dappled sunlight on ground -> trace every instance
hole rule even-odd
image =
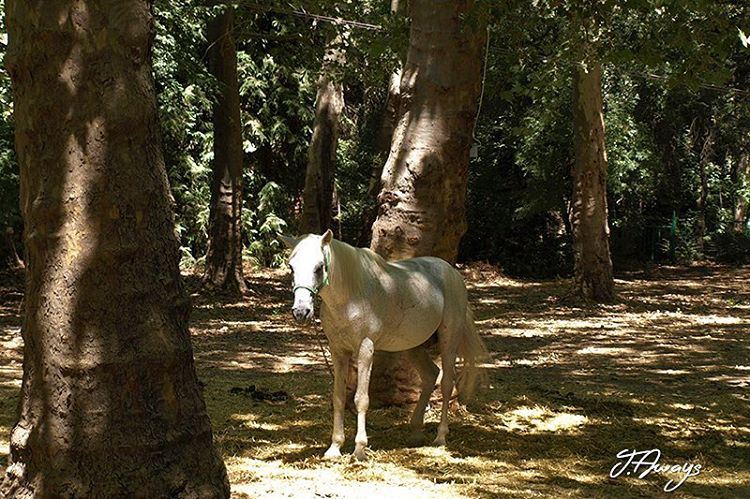
[[[9,444],[10,430],[15,420],[17,403],[21,385],[23,345],[20,333],[21,319],[20,313],[21,309],[23,280],[22,276],[15,273],[0,274],[0,469],[4,469],[5,464],[9,451]]]
[[[511,431],[516,430],[532,433],[545,432],[559,432],[572,431],[587,423],[588,421],[587,417],[581,414],[561,413],[556,413],[548,408],[539,406],[529,407],[523,406],[501,415],[501,419],[504,424],[503,428]]]
[[[375,453],[369,463],[363,464],[350,462],[330,463],[322,463],[319,458],[312,458],[290,465],[281,461],[246,458],[232,458],[227,461],[229,473],[240,478],[239,484],[233,485],[233,493],[239,496],[244,495],[252,497],[376,497],[382,494],[386,497],[408,497],[423,498],[446,497],[466,497],[455,485],[448,483],[438,483],[421,476],[417,472],[389,463],[385,453]]]
[[[471,406],[454,414],[447,449],[408,446],[408,409],[393,408],[370,411],[368,423],[371,449],[367,464],[355,463],[348,454],[335,464],[321,459],[330,439],[330,376],[317,342],[317,329],[298,327],[290,318],[289,276],[284,272],[254,273],[248,278],[252,293],[238,302],[193,294],[192,330],[197,366],[218,445],[226,461],[235,497],[493,497],[637,497],[659,495],[668,479],[679,479],[679,474],[607,477],[621,449],[661,449],[663,464],[700,463],[702,474],[688,479],[675,497],[750,497],[750,268],[660,267],[647,274],[636,272],[617,275],[618,302],[595,306],[570,298],[568,281],[527,281],[506,278],[484,267],[465,268],[478,326],[494,356],[486,362],[490,383]],[[13,421],[21,372],[20,317],[20,280],[0,288],[0,464],[7,453],[7,434]],[[241,390],[254,385],[260,393],[285,392],[283,400],[257,400]],[[346,414],[346,454],[353,450],[355,417]],[[438,416],[433,409],[427,415],[427,434],[435,434]],[[189,287],[196,289],[196,278],[188,276]]]

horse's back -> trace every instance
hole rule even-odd
[[[418,257],[392,262],[388,265],[410,275],[420,275],[425,277],[445,295],[451,295],[455,293],[464,294],[466,290],[463,278],[456,268],[441,258],[429,256]]]

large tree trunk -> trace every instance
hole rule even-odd
[[[128,0],[110,3],[55,0],[36,2],[6,1],[9,38],[7,63],[13,84],[17,148],[21,180],[21,203],[28,260],[23,328],[24,370],[18,422],[12,430],[10,462],[0,492],[3,497],[228,497],[229,487],[225,469],[213,445],[211,427],[197,381],[188,329],[190,303],[179,274],[178,243],[174,229],[168,183],[160,145],[150,58],[154,30],[150,2]]]
[[[389,154],[395,129],[399,122],[401,101],[400,97],[403,60],[399,60],[399,66],[390,74],[388,84],[388,91],[380,135],[380,148],[383,154],[387,156]],[[382,172],[382,167],[374,167],[373,172],[368,189],[368,193],[375,197],[378,193],[380,189],[380,179]],[[399,16],[401,6],[399,0],[391,0],[390,5],[391,16]]]
[[[464,200],[473,127],[481,86],[482,52],[486,31],[474,23],[464,22],[461,17],[473,8],[473,2],[418,0],[410,3],[411,27],[410,46],[401,82],[401,115],[394,134],[390,154],[382,175],[382,188],[378,197],[379,213],[373,228],[372,249],[389,259],[395,260],[421,255],[439,256],[452,263],[456,259],[459,241],[466,229]]]
[[[388,85],[388,92],[386,100],[383,119],[379,139],[380,145],[379,147],[385,157],[390,153],[394,132],[399,122],[401,101],[400,97],[401,87],[402,69],[399,67],[390,74]],[[380,182],[382,174],[382,167],[376,167],[373,171],[368,188],[369,193],[376,197],[380,189]]]
[[[410,45],[401,80],[399,120],[394,133],[390,154],[382,175],[378,217],[373,227],[372,249],[388,259],[395,260],[424,255],[437,256],[455,263],[460,240],[466,229],[465,214],[465,200],[470,147],[481,87],[482,54],[487,30],[479,23],[462,19],[474,9],[474,3],[451,0],[412,0],[409,4],[411,22]],[[379,405],[415,402],[419,391],[419,376],[401,354],[376,354],[373,370],[370,399],[372,404]]]
[[[233,36],[234,10],[230,6],[211,20],[208,25],[209,55],[209,70],[218,81],[220,89],[213,111],[214,139],[213,149],[214,153],[208,235],[209,239],[204,280],[204,287],[239,295],[246,290],[242,265],[242,180],[243,152],[236,50]]]
[[[388,79],[388,95],[385,102],[385,112],[383,116],[383,123],[380,130],[380,149],[386,157],[391,150],[391,145],[393,142],[393,133],[400,117],[401,103],[401,71],[404,61],[400,58],[398,67],[393,71]],[[380,177],[383,171],[382,167],[374,165],[373,172],[367,192],[374,198],[380,191]],[[391,15],[396,16],[403,13],[400,0],[391,0]]]
[[[601,83],[601,65],[597,62],[591,62],[585,67],[579,66],[574,71],[573,83],[574,87],[574,135],[575,159],[572,175],[574,189],[571,207],[571,219],[574,247],[574,290],[581,297],[598,301],[611,301],[614,297],[614,282],[610,255],[606,181],[607,175],[607,163]]]
[[[737,184],[743,192],[738,193],[736,197],[734,211],[734,232],[739,233],[744,232],[748,211],[748,201],[744,190],[747,189],[747,183],[750,178],[750,158],[748,153],[743,153],[737,166]]]
[[[400,88],[402,73],[402,60],[399,65],[389,76],[388,87],[379,140],[379,150],[383,158],[387,158],[391,147],[394,132],[400,117]],[[372,227],[377,215],[377,205],[368,206],[363,210],[362,225],[358,240],[358,246],[369,246],[372,239]],[[384,166],[378,161],[374,161],[371,170],[367,194],[368,201],[376,201],[381,187],[381,178]],[[399,0],[391,0],[391,15],[398,15],[400,4]]]
[[[388,90],[381,127],[379,141],[380,156],[386,159],[390,151],[394,131],[398,123],[400,108],[400,92],[401,68],[397,68],[389,77]],[[369,246],[372,238],[372,227],[377,215],[377,205],[368,206],[363,210],[362,225],[358,239],[358,246]],[[381,187],[381,177],[383,169],[382,163],[376,160],[372,165],[367,194],[368,201],[376,201]]]
[[[390,151],[394,131],[398,122],[401,105],[401,67],[393,72],[388,80],[388,94],[383,112],[383,122],[380,128],[380,152],[383,158],[387,158]],[[358,246],[369,246],[372,240],[372,226],[378,214],[378,209],[377,205],[366,207],[362,215],[362,226],[357,240]],[[367,200],[377,201],[377,197],[380,192],[380,178],[383,173],[383,164],[374,160],[370,174],[370,179],[367,189]]]
[[[333,203],[336,154],[339,132],[339,119],[344,107],[343,85],[330,78],[331,65],[339,61],[342,55],[337,48],[328,48],[325,57],[318,83],[315,118],[312,137],[308,152],[308,159],[303,196],[303,205],[301,225],[302,232],[320,234],[331,228]]]

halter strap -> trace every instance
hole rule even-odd
[[[330,248],[327,252],[324,248],[323,252],[324,258],[324,278],[320,285],[314,288],[302,285],[298,285],[293,287],[293,293],[295,293],[297,289],[303,289],[307,290],[314,296],[318,294],[321,289],[330,283]]]

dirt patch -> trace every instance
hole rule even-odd
[[[526,281],[506,278],[488,268],[466,269],[478,325],[494,356],[488,367],[491,383],[468,411],[454,415],[447,449],[408,448],[408,411],[401,409],[374,410],[369,416],[370,461],[362,465],[346,458],[335,464],[320,459],[329,442],[331,380],[315,338],[315,329],[300,329],[290,319],[289,277],[283,272],[254,273],[249,278],[252,294],[236,302],[195,295],[192,328],[197,364],[218,445],[227,464],[235,497],[343,497],[388,494],[393,497],[569,497],[637,497],[659,495],[666,481],[680,474],[608,478],[621,449],[661,449],[663,464],[701,463],[702,471],[679,488],[678,497],[749,497],[750,484],[750,268],[699,267],[681,268],[660,267],[645,274],[633,272],[618,276],[618,302],[599,307],[569,299],[569,281]],[[21,375],[20,282],[17,277],[5,275],[0,282],[0,464],[6,461],[8,431],[13,421]],[[353,450],[354,417],[346,415],[347,451]],[[288,395],[265,399],[238,392],[237,387],[260,393]],[[437,413],[428,412],[428,433],[436,431]]]

